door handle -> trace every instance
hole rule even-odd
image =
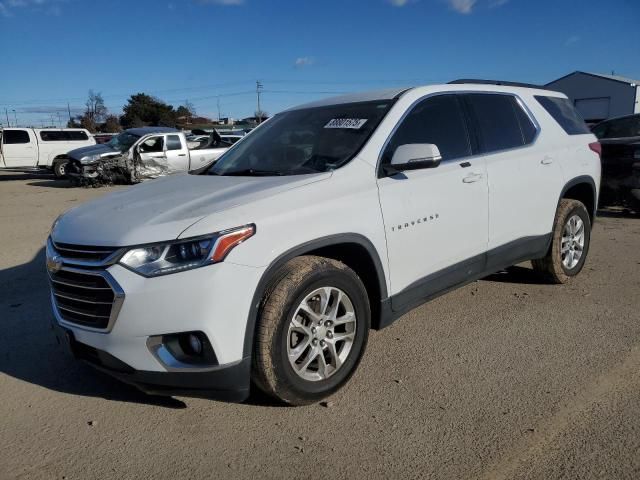
[[[179,157],[183,157],[187,155],[183,153],[184,154],[178,154]]]
[[[541,164],[546,165],[552,164],[553,162],[553,158],[549,157],[550,156],[546,156],[541,160]]]
[[[473,173],[463,178],[462,181],[465,183],[473,183],[478,181],[482,179],[483,175],[481,174]]]

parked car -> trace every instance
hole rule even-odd
[[[43,129],[21,128],[5,128],[0,131],[0,168],[23,169],[44,168],[51,169],[57,177],[64,177],[68,151],[80,147],[95,145],[95,141],[89,132],[84,129]]]
[[[221,139],[226,142],[232,145],[243,138],[244,136],[245,135],[225,134],[221,134]]]
[[[284,403],[299,405],[317,401],[339,389],[354,373],[366,348],[369,329],[385,327],[419,304],[490,273],[527,260],[552,283],[563,283],[580,273],[586,261],[600,180],[599,144],[563,94],[546,90],[478,83],[388,90],[333,98],[294,108],[273,116],[201,174],[175,175],[105,196],[68,211],[54,222],[46,248],[55,320],[77,357],[147,392],[245,400],[251,382]]]
[[[636,114],[607,120],[599,123],[592,128],[593,133],[597,136],[602,146],[602,186],[601,205],[622,205],[629,206],[640,213],[640,114]]]
[[[133,183],[177,172],[184,172],[208,166],[231,146],[212,135],[207,142],[199,144],[197,148],[193,148],[188,144],[184,133],[173,128],[159,127],[146,127],[127,130],[112,138],[108,143],[74,150],[68,153],[69,161],[67,175],[81,184],[107,183],[122,182]]]

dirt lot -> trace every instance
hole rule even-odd
[[[284,409],[256,396],[247,404],[236,405],[198,399],[149,397],[75,362],[57,344],[49,328],[50,310],[42,247],[51,224],[59,213],[88,199],[108,193],[111,189],[72,189],[46,177],[0,173],[0,479],[187,478],[444,478],[534,478],[640,478],[640,219],[611,212],[599,219],[594,229],[590,255],[583,273],[572,283],[561,287],[542,284],[526,265],[515,267],[456,291],[415,310],[384,331],[373,332],[364,361],[351,382],[326,405]]]

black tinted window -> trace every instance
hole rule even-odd
[[[639,116],[629,117],[610,121],[608,127],[606,134],[606,138],[619,138],[640,136],[640,114]]]
[[[471,94],[467,97],[472,114],[477,124],[479,147],[481,152],[485,153],[519,147],[524,144],[523,134],[516,113],[516,103],[513,96],[496,94]]]
[[[88,135],[83,131],[68,131],[67,133],[69,137],[70,140],[75,141],[79,141],[88,140]]]
[[[168,135],[167,138],[167,150],[180,150],[182,147],[180,139],[181,138],[177,135]]]
[[[575,109],[568,99],[556,97],[539,96],[535,96],[536,100],[541,104],[563,129],[568,135],[575,135],[591,133],[581,116]]]
[[[43,131],[40,131],[40,137],[42,141],[75,141],[88,140],[88,137],[86,133],[82,131],[66,131],[47,130]]]
[[[48,131],[41,131],[40,136],[41,140],[46,141],[67,141],[68,139],[65,131],[58,131],[50,130]]]
[[[25,130],[4,130],[3,135],[4,137],[3,142],[5,145],[12,144],[21,144],[30,143],[28,132]]]
[[[521,105],[516,101],[514,101],[514,109],[519,123],[523,138],[524,144],[528,144],[532,143],[537,133],[536,127]]]
[[[460,158],[471,154],[467,130],[459,99],[453,95],[440,95],[423,100],[408,114],[394,134],[385,151],[383,163],[389,163],[397,147],[405,144],[424,143],[435,144],[438,148],[443,160]]]

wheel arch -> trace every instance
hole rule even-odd
[[[282,266],[292,259],[304,255],[316,255],[341,261],[354,270],[362,280],[369,296],[372,316],[372,328],[376,329],[381,327],[382,303],[387,297],[386,279],[382,263],[376,249],[369,239],[362,235],[354,233],[346,233],[328,236],[313,240],[292,248],[283,253],[271,262],[261,277],[253,296],[247,320],[243,349],[243,358],[251,356],[253,348],[255,330],[257,325],[261,302],[270,286],[278,280],[276,275]]]
[[[581,201],[586,207],[590,217],[591,223],[595,220],[597,208],[597,191],[594,179],[589,176],[585,175],[576,177],[567,182],[563,188],[558,201],[558,207],[562,199],[572,199]]]

